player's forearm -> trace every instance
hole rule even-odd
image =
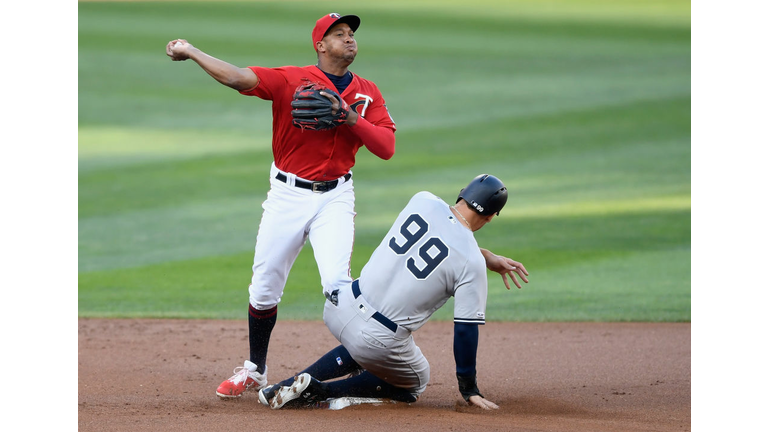
[[[350,126],[351,130],[360,138],[371,153],[384,160],[388,160],[395,154],[395,138],[394,131],[385,127],[378,127],[369,122],[355,113],[357,117],[355,122]]]
[[[499,271],[499,256],[488,250],[480,247],[480,251],[485,260],[486,266],[489,270],[495,271]]]
[[[486,249],[480,247],[480,251],[484,258],[486,262],[487,265],[491,259],[497,258],[496,257],[496,255],[490,251]]]
[[[189,58],[196,62],[203,70],[216,80],[222,84],[237,90],[246,90],[255,87],[258,83],[258,76],[247,68],[240,68],[209,55],[196,48],[191,48],[189,54]]]
[[[456,375],[458,382],[460,392],[465,400],[469,401],[470,397],[474,395],[482,396],[477,387],[476,375],[476,358],[479,335],[478,325],[474,324],[454,323],[454,356],[456,363]]]
[[[476,324],[454,323],[454,341],[453,348],[457,374],[467,376],[476,374],[476,356],[479,338],[479,326]]]

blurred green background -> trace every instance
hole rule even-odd
[[[267,187],[271,153],[271,103],[222,87],[191,61],[174,63],[164,54],[167,41],[183,37],[206,53],[239,66],[309,65],[316,62],[309,35],[316,19],[329,12],[358,14],[363,21],[356,35],[360,52],[350,70],[377,83],[398,126],[396,155],[384,162],[361,148],[354,171],[357,197],[356,239],[351,273],[356,277],[400,210],[414,193],[426,189],[451,202],[460,188],[480,172],[500,176],[511,192],[503,214],[475,235],[480,245],[523,262],[530,272],[530,284],[507,292],[498,274],[489,274],[488,320],[517,321],[691,321],[691,9],[689,1],[478,1],[308,2],[82,2],[78,3],[79,189],[78,313],[80,317],[163,317],[245,319],[253,249]],[[321,319],[323,301],[316,265],[308,243],[291,272],[280,309],[280,319]],[[451,319],[450,303],[435,314],[435,319]]]

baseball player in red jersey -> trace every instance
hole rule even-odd
[[[385,160],[391,159],[395,150],[395,126],[377,85],[347,70],[358,52],[354,34],[360,24],[360,17],[331,13],[318,19],[312,31],[312,42],[317,55],[317,64],[303,67],[288,66],[276,68],[256,67],[240,68],[206,54],[183,39],[171,40],[166,47],[166,54],[175,61],[192,60],[217,81],[246,95],[272,101],[273,121],[273,162],[270,173],[270,186],[258,232],[254,255],[253,274],[249,291],[249,359],[218,387],[216,393],[220,398],[237,398],[247,389],[258,390],[267,385],[267,353],[270,336],[276,322],[277,310],[290,269],[307,239],[311,242],[325,296],[351,283],[350,263],[354,234],[354,194],[352,172],[357,151],[364,145],[371,153]],[[328,130],[308,130],[294,126],[291,104],[297,88],[308,83],[316,83],[330,90],[320,93],[333,101],[334,114],[344,105],[332,97],[334,90],[350,108],[341,125]]]

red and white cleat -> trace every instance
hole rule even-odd
[[[267,386],[267,369],[265,365],[264,375],[257,372],[257,366],[246,359],[243,366],[234,368],[234,375],[220,384],[216,391],[217,396],[223,399],[239,398],[248,389],[259,390]]]

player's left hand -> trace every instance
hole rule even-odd
[[[479,395],[474,395],[469,398],[468,402],[472,405],[474,405],[486,410],[497,409],[500,407],[493,402],[486,399]]]
[[[523,282],[528,283],[527,277],[529,273],[525,268],[523,264],[509,258],[491,253],[484,254],[486,261],[487,269],[501,274],[504,283],[507,289],[512,289],[506,276],[509,275],[516,286],[521,290],[522,287],[515,274],[517,274]]]

